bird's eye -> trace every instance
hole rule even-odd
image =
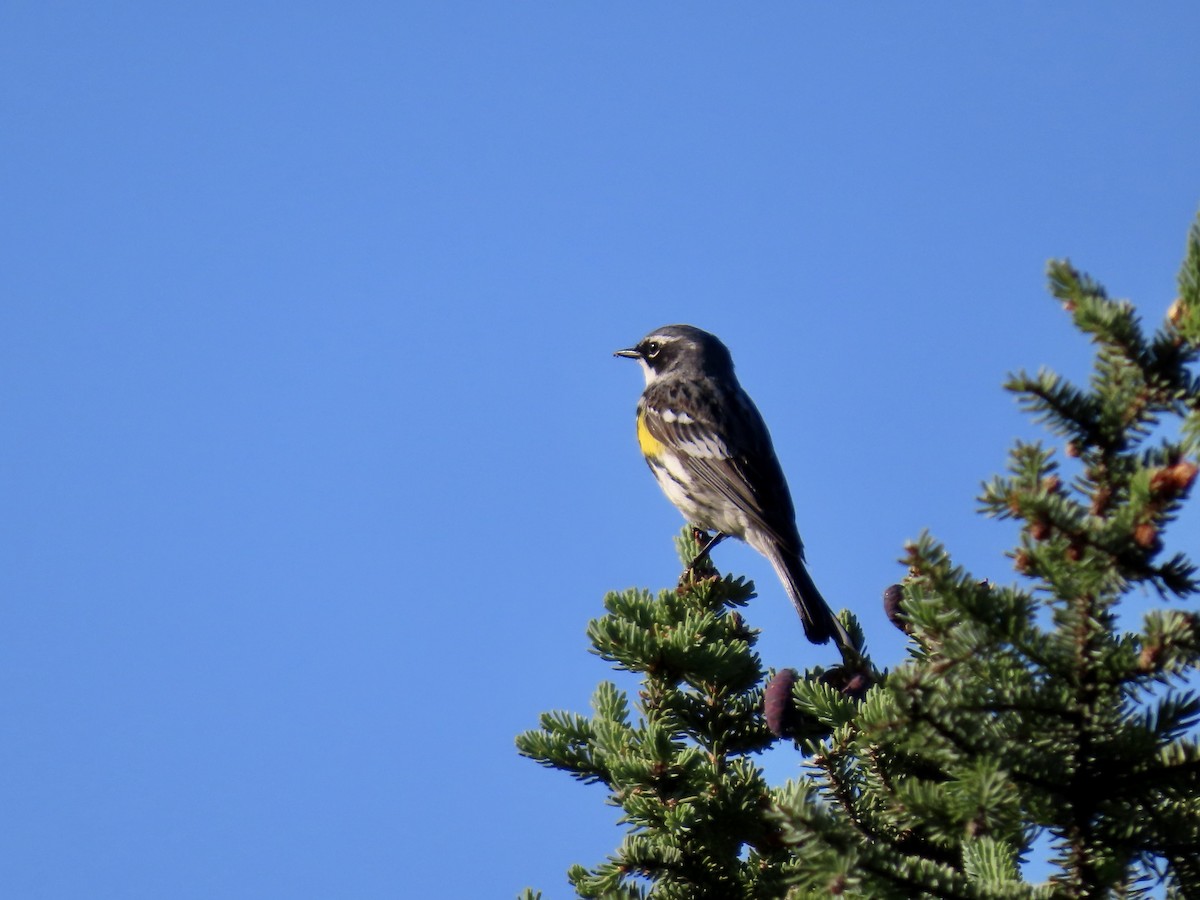
[[[645,354],[647,358],[653,359],[658,355],[661,349],[661,345],[656,341],[649,341],[645,347]]]

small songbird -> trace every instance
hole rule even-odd
[[[852,644],[846,630],[830,609],[805,568],[803,546],[795,522],[793,502],[763,418],[737,380],[730,352],[716,336],[690,325],[670,325],[655,330],[632,347],[614,354],[639,361],[647,383],[637,406],[636,431],[639,447],[663,491],[692,526],[714,533],[701,550],[701,558],[724,537],[732,535],[745,541],[770,561],[799,614],[808,640],[823,644],[833,637],[844,654]]]

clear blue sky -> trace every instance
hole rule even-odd
[[[0,10],[0,386],[3,555],[0,567],[0,892],[13,898],[509,897],[528,883],[564,897],[566,866],[599,861],[620,839],[602,794],[517,757],[512,738],[549,708],[583,709],[607,666],[587,653],[584,628],[609,588],[668,586],[678,574],[671,541],[681,523],[638,458],[631,427],[640,374],[610,354],[662,323],[689,321],[722,335],[771,427],[793,489],[815,579],[834,602],[859,611],[880,666],[902,660],[903,644],[878,611],[904,541],[928,527],[979,575],[1005,580],[1012,528],[973,515],[979,482],[1001,468],[1012,438],[1035,433],[998,386],[1009,369],[1046,364],[1080,375],[1089,352],[1043,289],[1045,259],[1065,255],[1157,318],[1171,301],[1186,231],[1200,203],[1200,8],[1193,2],[960,4],[318,3],[12,3]],[[746,547],[723,545],[717,564],[756,578],[761,594],[748,611],[769,666],[828,662],[830,650],[809,647],[769,567]],[[772,757],[769,771],[781,782],[796,762]],[[1196,545],[1195,516],[1175,536]]]

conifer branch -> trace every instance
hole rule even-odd
[[[550,712],[517,740],[520,753],[585,782],[603,784],[630,831],[607,862],[567,873],[579,896],[641,898],[1031,898],[1145,897],[1165,885],[1168,897],[1200,898],[1200,700],[1192,680],[1200,666],[1200,614],[1164,604],[1149,611],[1138,633],[1123,631],[1120,607],[1142,584],[1155,588],[1158,603],[1188,601],[1200,591],[1196,565],[1186,551],[1167,552],[1167,535],[1197,479],[1200,433],[1200,220],[1189,233],[1177,297],[1157,331],[1148,332],[1132,303],[1110,299],[1100,284],[1065,261],[1048,265],[1050,290],[1097,349],[1088,384],[1074,385],[1047,369],[1010,376],[1007,387],[1049,433],[1048,444],[1016,443],[1006,473],[982,485],[981,512],[1018,526],[1011,558],[1016,583],[1001,585],[957,567],[944,546],[925,534],[905,548],[906,580],[884,592],[887,617],[909,637],[909,659],[882,673],[870,663],[765,672],[741,609],[753,597],[752,585],[709,568],[689,573],[676,590],[609,593],[604,616],[587,627],[594,654],[641,680],[635,699],[608,681],[596,689],[591,717]],[[804,775],[779,787],[766,785],[756,755],[790,746],[808,763]],[[1053,842],[1050,879],[1029,884],[1021,867],[1043,834]],[[687,530],[678,541],[682,561],[693,560],[698,549]],[[861,629],[851,616],[846,626],[861,647]]]

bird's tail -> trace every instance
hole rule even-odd
[[[770,555],[769,559],[781,580],[801,619],[806,637],[815,644],[823,644],[833,638],[843,655],[853,646],[850,637],[842,623],[837,619],[812,579],[799,555],[780,551]]]

